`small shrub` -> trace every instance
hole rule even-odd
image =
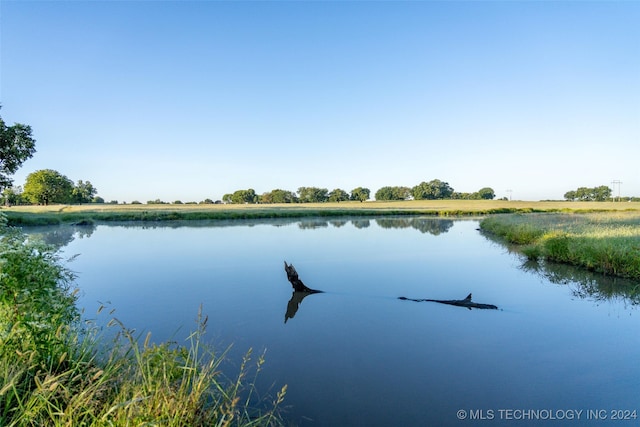
[[[541,242],[541,246],[544,248],[544,252],[547,258],[555,261],[572,262],[572,257],[570,253],[569,242],[569,238],[567,234],[559,232],[552,232],[544,235]]]
[[[527,245],[521,248],[522,253],[526,256],[529,260],[536,261],[542,258],[543,257],[543,253],[540,246],[539,245],[531,244],[532,245]]]

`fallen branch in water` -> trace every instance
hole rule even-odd
[[[288,264],[284,260],[284,267],[287,274],[287,277],[293,288],[295,292],[316,293],[320,293],[323,291],[320,291],[308,288],[299,278],[297,272],[292,264]]]
[[[446,300],[424,299],[413,299],[404,297],[400,297],[397,299],[419,302],[436,302],[438,303],[456,306],[465,307],[471,310],[472,308],[483,309],[498,309],[498,307],[494,305],[490,304],[485,304],[472,302],[472,294],[470,293],[465,299],[461,300]]]
[[[309,288],[300,280],[297,272],[293,265],[284,261],[284,266],[288,280],[291,284],[294,291],[292,297],[287,306],[287,312],[285,316],[285,323],[289,319],[294,317],[303,299],[310,294],[318,293],[322,293],[323,291],[316,290]],[[424,299],[415,299],[404,297],[400,297],[397,299],[418,302],[432,302],[468,308],[470,311],[472,308],[481,309],[498,309],[496,305],[472,302],[472,294],[470,293],[465,299],[459,300],[446,300]]]

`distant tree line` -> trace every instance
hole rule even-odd
[[[568,201],[606,201],[611,199],[612,190],[608,186],[602,185],[594,188],[580,187],[578,189],[569,191],[564,194],[564,198]]]
[[[224,195],[222,201],[226,203],[238,204],[271,203],[313,203],[355,201],[363,202],[370,199],[371,192],[368,188],[358,187],[348,192],[339,188],[330,191],[326,188],[312,187],[299,187],[297,192],[278,189],[258,195],[254,189],[239,190]],[[411,188],[402,186],[386,186],[379,189],[375,194],[375,199],[381,201],[408,200],[467,199],[485,199],[490,200],[495,198],[495,193],[493,189],[485,187],[473,193],[457,193],[449,184],[437,179],[427,182],[423,182]]]
[[[262,203],[266,204],[277,203],[317,203],[328,202],[357,201],[363,202],[369,199],[370,195],[370,190],[362,187],[358,187],[354,189],[349,193],[342,189],[337,188],[331,191],[326,188],[310,187],[299,187],[296,193],[288,190],[277,189],[258,195],[254,189],[238,190],[233,193],[225,194],[222,199],[223,203],[244,204]]]
[[[389,186],[380,188],[375,195],[376,200],[382,200],[386,201],[397,200],[428,200],[451,199],[461,199],[478,200],[482,199],[491,200],[495,198],[495,193],[493,189],[485,187],[473,193],[462,193],[456,192],[449,184],[438,179],[435,179],[428,182],[423,182],[411,188],[402,186]]]

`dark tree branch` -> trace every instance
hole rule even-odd
[[[471,310],[472,308],[481,309],[498,309],[498,307],[494,305],[490,304],[485,304],[472,302],[472,294],[470,293],[465,299],[461,300],[446,300],[424,299],[413,299],[404,297],[400,297],[397,299],[419,302],[436,302],[438,303],[456,306],[465,307]]]

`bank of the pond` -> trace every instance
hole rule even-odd
[[[220,371],[226,357],[204,344],[206,317],[201,315],[197,326],[185,345],[173,343],[151,344],[149,338],[137,336],[114,318],[110,324],[120,332],[106,342],[97,325],[81,321],[76,305],[76,293],[73,286],[73,275],[65,268],[52,248],[37,242],[32,242],[15,230],[3,229],[0,240],[0,426],[160,425],[167,426],[256,425],[267,426],[284,424],[276,411],[284,397],[286,386],[269,402],[256,401],[253,386],[247,379],[248,372],[259,370],[264,361],[261,355],[252,359],[248,353],[235,378],[224,378]]]
[[[547,213],[523,215],[518,214],[491,216],[482,220],[480,225],[483,230],[501,237],[511,243],[520,245],[520,250],[532,260],[540,259],[576,265],[601,273],[640,280],[640,212],[628,212],[586,213]]]
[[[254,205],[131,205],[66,205],[44,206],[19,206],[2,209],[10,224],[16,226],[51,225],[64,223],[81,224],[98,222],[133,221],[218,220],[284,218],[358,216],[417,215],[450,216],[485,215],[503,213],[562,212],[587,212],[633,210],[640,211],[640,203],[588,202],[534,202],[479,200],[419,200],[414,201],[380,202],[360,202]]]

